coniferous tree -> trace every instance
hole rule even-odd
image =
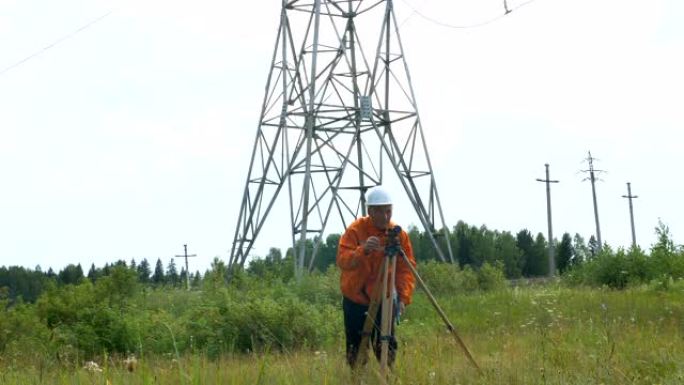
[[[0,296],[0,300],[7,298],[10,303],[14,303],[18,300],[31,303],[36,301],[42,292],[48,278],[40,271],[33,271],[17,266],[11,266],[7,268],[3,266],[0,269]],[[0,304],[0,313],[2,312],[3,304]],[[0,324],[3,322],[0,319]]]
[[[580,234],[576,233],[573,239],[573,244],[574,256],[572,260],[572,265],[578,265],[582,263],[589,258],[589,251],[584,239]]]
[[[146,258],[143,258],[143,259],[137,267],[138,278],[139,282],[145,284],[150,282],[150,278],[151,272],[150,266]]]
[[[160,259],[158,257],[153,275],[152,276],[152,282],[157,285],[160,285],[165,283],[165,278],[163,265]]]
[[[564,233],[562,237],[561,241],[558,245],[556,253],[557,268],[560,274],[563,274],[571,265],[574,258],[574,251],[572,243],[572,239],[569,233]]]
[[[105,263],[104,267],[103,267],[101,276],[109,276],[112,268],[110,264],[109,263]]]
[[[505,231],[498,235],[495,242],[495,247],[497,255],[503,263],[505,277],[511,279],[516,279],[521,277],[524,264],[523,254],[516,244],[516,238],[509,232]]]
[[[526,277],[534,277],[543,276],[548,273],[548,262],[547,243],[542,233],[538,233],[537,237],[533,239],[530,232],[526,229],[519,232],[516,236],[516,244],[523,254],[524,262],[522,273]]]
[[[98,272],[93,262],[87,275],[88,279],[93,283],[97,280],[98,276]]]
[[[200,286],[201,282],[201,275],[198,269],[193,276],[191,278],[191,287],[196,288],[197,288]]]
[[[411,238],[411,233],[415,232],[414,239],[415,237],[415,243],[412,239],[412,245],[415,257],[419,263],[421,261],[435,260],[439,260],[439,257],[431,240],[427,233],[419,231],[417,227],[413,226],[409,226],[409,238]]]
[[[174,258],[171,258],[171,259],[167,266],[166,277],[166,283],[170,284],[172,286],[177,286],[179,281],[179,277]]]
[[[412,245],[415,257],[418,263],[429,260],[431,257],[430,253],[424,248],[423,241],[424,236],[423,235],[416,226],[411,225],[408,228],[407,232]]]
[[[120,259],[116,261],[115,264],[112,265],[112,267],[115,266],[127,267],[127,263],[124,260]]]
[[[273,274],[284,282],[288,281],[294,276],[294,272],[292,268],[293,264],[293,259],[282,258],[282,251],[278,248],[270,248],[265,260],[267,267]],[[327,262],[330,257],[330,250],[329,243],[327,242],[321,245],[320,253],[314,266],[320,271],[324,271]],[[325,261],[319,263],[318,259]]]
[[[459,247],[457,257],[460,266],[462,267],[466,265],[474,265],[473,252],[473,243],[471,235],[471,229],[464,221],[459,221],[454,229],[454,233],[458,243]]]
[[[188,282],[189,278],[188,276],[187,278],[187,273],[185,270],[185,268],[181,268],[181,271],[179,275],[179,285],[184,288],[186,288],[186,282]]]
[[[58,273],[58,282],[62,284],[76,284],[80,283],[84,276],[82,268],[80,264],[77,265],[69,264],[63,270]]]
[[[520,231],[516,235],[516,246],[522,252],[521,259],[522,275],[527,277],[531,276],[532,262],[534,252],[533,250],[534,240],[529,230],[525,229]]]
[[[473,226],[470,233],[472,245],[473,245],[472,251],[474,267],[479,267],[486,262],[493,264],[496,262],[496,252],[494,239],[496,235],[494,231],[489,230],[484,224],[478,228]]]
[[[325,242],[321,244],[318,254],[314,263],[317,270],[322,271],[326,271],[328,267],[336,263],[337,248],[341,234],[331,234],[326,237]],[[280,250],[272,248],[269,253],[271,259],[274,264],[280,264],[282,258]],[[277,254],[271,255],[271,251],[274,251],[277,250]]]
[[[548,257],[549,259],[547,244],[546,240],[543,234],[540,231],[535,239],[533,249],[533,253],[528,261],[531,263],[530,270],[530,276],[535,276],[539,277],[548,275]]]

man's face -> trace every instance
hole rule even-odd
[[[385,205],[381,206],[368,206],[368,213],[375,227],[383,230],[388,228],[389,224],[392,214],[392,205]]]

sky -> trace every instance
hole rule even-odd
[[[188,243],[191,270],[205,271],[215,257],[228,260],[279,22],[280,1],[74,0],[0,0],[0,264],[60,269],[70,263],[99,266],[121,259],[161,259],[165,264]],[[502,0],[397,0],[395,6],[405,52],[447,224],[466,223],[514,233],[522,229],[547,234],[546,187],[535,179],[544,177],[544,163],[550,164],[551,178],[561,181],[551,187],[554,236],[579,233],[587,240],[595,231],[591,186],[586,177],[588,150],[596,159],[594,168],[604,170],[596,187],[602,239],[615,248],[632,244],[626,182],[632,183],[637,243],[647,250],[655,241],[654,229],[660,220],[669,227],[676,244],[684,243],[684,181],[678,171],[684,163],[684,70],[684,3],[679,0],[539,0],[507,3],[512,12],[505,15]],[[254,256],[265,255],[270,247],[288,248],[289,218],[273,215],[255,244]],[[410,207],[397,206],[394,219],[405,225],[420,223]]]

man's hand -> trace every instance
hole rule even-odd
[[[399,311],[399,315],[403,315],[405,310],[406,305],[401,301],[399,301],[398,305]]]
[[[364,247],[364,252],[367,254],[375,250],[381,250],[381,243],[379,238],[375,236],[370,236],[366,241],[363,247]]]

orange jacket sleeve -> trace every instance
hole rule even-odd
[[[339,243],[336,261],[339,268],[344,271],[355,270],[365,267],[367,259],[365,255],[361,240],[360,229],[353,226],[350,226],[341,237]]]
[[[415,278],[410,268],[407,264],[404,258],[399,255],[397,260],[396,269],[396,287],[399,298],[406,306],[412,302],[412,297],[415,286]],[[400,237],[401,246],[412,266],[416,268],[416,261],[413,252],[411,243],[407,233],[402,230]]]

